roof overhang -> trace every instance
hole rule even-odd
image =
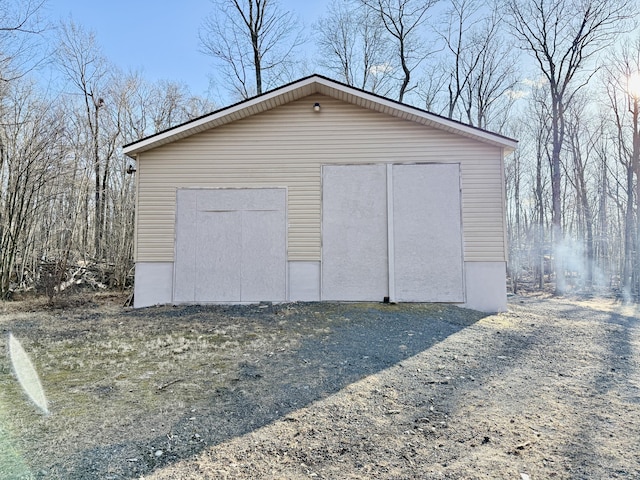
[[[319,75],[312,75],[252,98],[200,117],[185,123],[123,146],[124,153],[134,159],[141,153],[216,127],[267,111],[313,94],[321,94],[375,111],[470,138],[502,148],[505,154],[511,153],[518,146],[516,140],[440,116],[418,108],[367,92],[341,83]]]

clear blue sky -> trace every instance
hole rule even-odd
[[[52,21],[71,18],[88,31],[93,31],[98,43],[109,60],[124,69],[139,70],[145,78],[151,81],[162,79],[185,82],[194,94],[205,95],[209,85],[208,75],[211,67],[211,60],[199,52],[198,30],[204,17],[212,11],[212,5],[209,0],[184,0],[163,2],[156,0],[47,0],[47,14]],[[330,0],[281,0],[282,8],[297,13],[306,26],[310,26],[324,11]]]

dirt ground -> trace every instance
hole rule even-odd
[[[124,298],[106,296],[67,302],[66,308],[52,308],[37,302],[0,303],[0,430],[0,478],[105,479],[199,479],[203,478],[326,479],[372,478],[401,479],[640,479],[640,322],[638,309],[603,300],[554,299],[535,297],[511,297],[507,313],[487,315],[446,305],[310,304],[198,307],[160,307],[138,310],[121,308]],[[9,331],[23,343],[40,375],[51,413],[45,417],[30,403],[14,376],[6,345]]]

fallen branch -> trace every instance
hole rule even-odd
[[[180,379],[176,379],[157,387],[157,391],[161,391],[172,385],[185,380],[184,378],[178,378]]]

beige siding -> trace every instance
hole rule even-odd
[[[289,225],[288,260],[321,260],[321,165],[331,163],[344,164],[373,163],[456,162],[462,165],[464,239],[466,261],[505,261],[503,188],[501,171],[502,153],[500,148],[348,104],[333,98],[316,94],[263,113],[195,135],[140,154],[138,164],[137,261],[154,262],[173,261],[174,250],[175,194],[177,187],[254,187],[275,186],[288,188],[288,215]],[[321,112],[315,113],[312,107],[315,102],[321,102]]]

